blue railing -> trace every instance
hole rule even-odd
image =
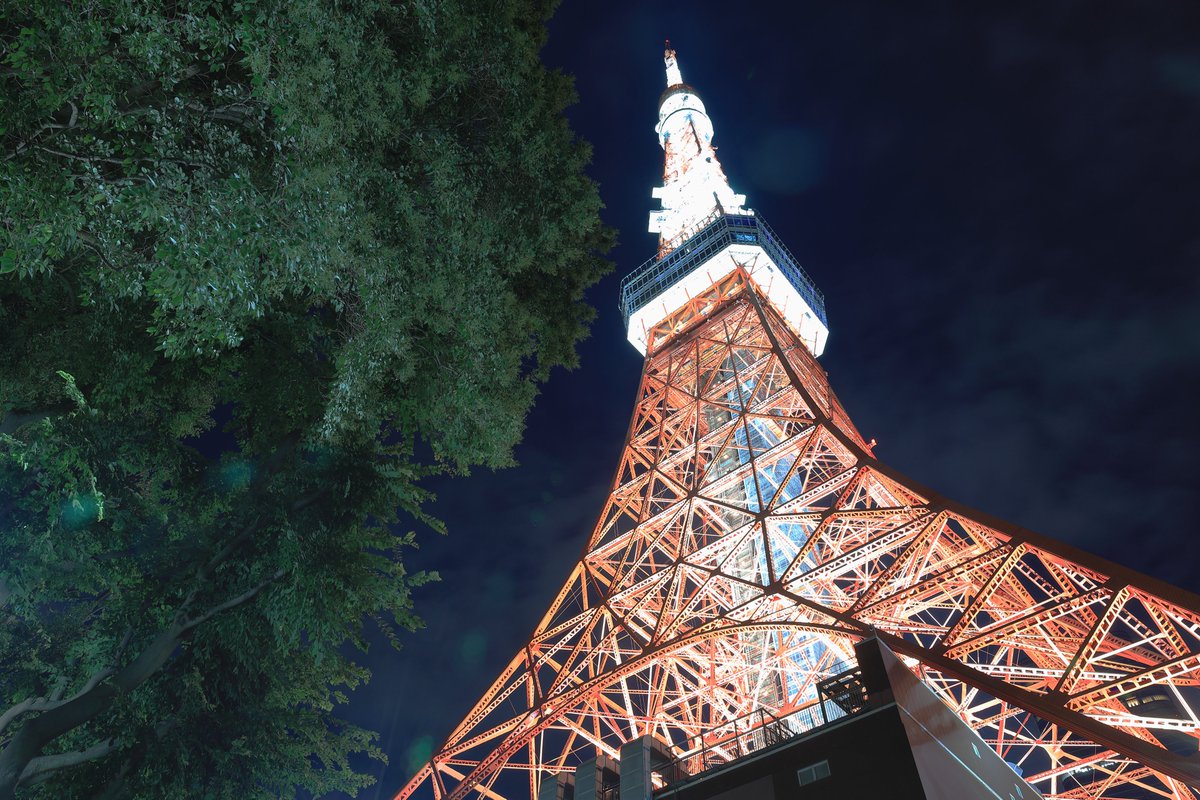
[[[713,255],[728,246],[737,243],[753,244],[761,247],[808,304],[822,324],[828,325],[823,296],[789,251],[760,217],[746,215],[721,215],[662,258],[652,258],[626,276],[620,284],[620,307],[626,323],[633,314]]]

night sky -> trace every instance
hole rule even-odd
[[[1200,592],[1200,488],[1194,454],[1200,433],[1200,4],[1189,2],[896,3],[892,0],[788,4],[786,12],[751,3],[605,3],[568,0],[551,23],[545,61],[576,76],[579,103],[568,112],[577,133],[595,146],[591,176],[601,185],[606,221],[620,232],[613,273],[589,293],[599,314],[576,371],[555,373],[530,417],[517,468],[438,483],[434,513],[449,524],[447,538],[425,531],[410,567],[439,570],[443,582],[420,590],[415,602],[428,627],[407,637],[401,654],[378,644],[369,657],[375,678],[341,715],[380,732],[391,763],[364,797],[390,798],[517,651],[578,558],[616,469],[641,367],[640,355],[626,343],[617,303],[618,280],[653,255],[657,239],[645,232],[652,187],[661,182],[662,154],[653,131],[663,78],[662,40],[673,40],[686,81],[697,88],[714,123],[720,158],[731,183],[783,238],[826,295],[831,332],[823,363],[848,412],[884,462],[959,501],[1183,587]]]

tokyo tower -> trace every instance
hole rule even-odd
[[[824,725],[823,687],[855,668],[855,644],[874,635],[991,748],[1045,798],[1200,798],[1200,597],[945,498],[878,461],[843,409],[818,362],[828,335],[824,298],[781,241],[731,187],[715,155],[712,124],[695,89],[685,83],[670,45],[656,131],[665,155],[664,183],[651,193],[663,206],[650,214],[650,231],[660,234],[658,254],[623,280],[620,299],[630,343],[646,356],[627,437],[610,493],[577,565],[521,650],[396,798],[513,800],[516,796],[545,797],[544,782],[596,759],[619,760],[627,743],[645,738],[678,764],[770,723],[797,734]],[[669,775],[655,773],[654,787],[669,783]]]

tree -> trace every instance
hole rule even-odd
[[[574,96],[569,81],[538,62],[549,5],[516,1],[326,4],[316,0],[142,4],[97,0],[80,9],[50,0],[2,1],[6,25],[0,37],[0,566],[0,797],[276,796],[302,786],[314,794],[368,784],[347,762],[354,751],[382,757],[372,734],[339,721],[330,712],[367,673],[347,654],[364,647],[364,619],[382,626],[392,641],[418,624],[409,592],[431,576],[406,573],[400,551],[415,543],[408,525],[438,526],[421,512],[425,475],[507,465],[538,386],[556,365],[570,366],[592,314],[581,295],[608,268],[599,256],[612,238],[599,221],[599,194],[582,172],[589,155],[561,115]]]

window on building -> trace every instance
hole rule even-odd
[[[799,784],[802,786],[810,784],[830,776],[830,771],[829,762],[826,760],[811,765],[798,770],[797,773]]]

